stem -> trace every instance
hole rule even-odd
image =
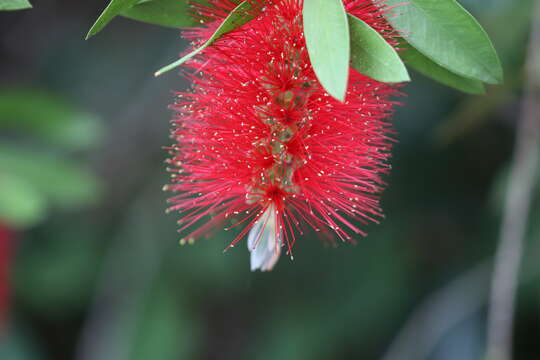
[[[505,201],[505,208],[500,233],[499,243],[496,254],[490,299],[490,304],[488,316],[488,328],[487,359],[492,360],[512,360],[512,334],[516,294],[521,260],[523,256],[524,241],[533,187],[539,159],[540,143],[540,121],[538,117],[540,110],[540,94],[539,90],[540,82],[538,72],[535,68],[540,61],[540,1],[537,1],[535,12],[532,18],[532,29],[526,65],[526,81],[524,98],[522,106],[522,117],[517,125],[516,139],[508,186]]]

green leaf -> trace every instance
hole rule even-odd
[[[396,6],[395,11],[387,12],[388,20],[395,28],[403,33],[406,41],[419,51],[437,64],[457,74],[492,84],[503,82],[503,71],[497,54],[487,34],[473,16],[469,13],[454,0],[388,0],[383,3],[389,6]]]
[[[348,83],[350,52],[350,42],[347,15],[343,6],[342,0],[305,0],[303,10],[303,18],[305,38],[310,60],[316,75],[321,84],[329,94],[340,101],[344,101],[346,91]]]
[[[5,10],[9,11],[16,10],[20,10],[32,8],[32,6],[28,0],[0,0],[0,11],[4,11]]]
[[[15,175],[4,172],[4,168],[0,174],[0,222],[4,222],[16,228],[25,228],[34,225],[39,222],[44,218],[46,210],[46,202],[42,194],[23,178]]]
[[[11,87],[9,88],[0,88],[0,132],[7,132],[16,135],[33,136],[37,139],[45,141],[53,145],[72,150],[84,149],[96,144],[102,134],[103,130],[100,121],[96,116],[80,111],[60,97],[53,95],[46,91],[32,89]]]
[[[251,20],[254,16],[249,12],[254,9],[248,1],[243,1],[234,9],[230,13],[216,30],[212,36],[200,47],[176,61],[158,70],[154,75],[158,76],[181,65],[191,58],[199,53],[218,39],[223,35],[243,25]]]
[[[90,29],[86,36],[86,40],[93,36],[103,29],[112,19],[127,9],[139,2],[139,0],[111,0],[109,4],[101,14],[93,25]]]
[[[369,77],[382,82],[398,83],[410,80],[407,70],[401,59],[395,50],[380,34],[359,18],[349,14],[349,26],[351,41],[351,65],[359,72]]]
[[[78,165],[63,159],[60,159],[49,154],[37,151],[26,150],[4,146],[0,146],[0,168],[3,173],[9,174],[23,179],[44,198],[61,207],[73,207],[90,204],[95,202],[99,190],[97,182],[94,175]]]
[[[140,2],[134,6],[123,11],[121,15],[134,20],[165,26],[177,28],[178,27],[194,26],[195,22],[188,14],[189,5],[187,0],[146,0]]]
[[[407,46],[404,50],[400,51],[400,54],[407,64],[420,73],[437,81],[443,84],[464,92],[474,94],[485,94],[485,87],[481,81],[464,77],[451,72],[435,63],[410,46]]]

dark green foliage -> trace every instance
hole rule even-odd
[[[33,226],[44,220],[49,208],[70,208],[95,203],[98,186],[94,175],[83,167],[66,157],[57,155],[56,151],[60,149],[66,151],[84,150],[96,144],[101,132],[100,124],[94,116],[78,111],[61,99],[47,92],[21,88],[15,89],[0,89],[0,130],[5,134],[10,134],[15,139],[26,139],[33,145],[29,147],[18,146],[13,142],[0,142],[0,205],[0,219],[5,223],[16,228],[23,229]]]
[[[176,28],[181,27],[186,27],[195,25],[195,23],[189,15],[188,10],[189,6],[187,0],[145,0],[147,1],[142,1],[132,7],[128,8],[121,13],[121,15],[132,19],[153,24]]]

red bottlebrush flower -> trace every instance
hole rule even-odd
[[[175,142],[170,149],[169,170],[172,174],[172,183],[165,188],[178,194],[169,199],[169,210],[182,213],[180,232],[194,228],[186,237],[189,241],[199,237],[213,227],[235,217],[237,222],[227,228],[243,228],[229,248],[247,235],[252,270],[271,270],[278,259],[283,245],[290,256],[297,236],[309,228],[327,233],[333,232],[344,241],[353,241],[352,234],[366,235],[358,226],[382,217],[378,197],[384,186],[381,176],[388,172],[391,146],[390,126],[387,120],[395,103],[389,98],[398,93],[396,88],[369,78],[351,68],[346,100],[343,104],[329,96],[319,83],[310,64],[303,34],[301,0],[273,0],[264,3],[254,20],[225,35],[186,64],[185,74],[192,83],[193,91],[180,93],[173,108],[177,114],[173,122],[172,138]],[[382,16],[385,6],[369,0],[344,0],[347,11],[363,20],[383,35],[392,44],[395,33]],[[190,30],[183,35],[198,44],[208,38],[221,21],[237,4],[230,0],[209,0],[210,6],[196,5],[200,17],[211,21],[206,28]]]

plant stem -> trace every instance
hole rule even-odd
[[[508,186],[506,194],[504,211],[500,234],[499,244],[496,252],[488,317],[488,328],[487,359],[492,360],[512,360],[512,334],[516,294],[521,260],[523,256],[524,242],[531,199],[539,160],[540,142],[540,82],[537,66],[540,62],[540,1],[537,1],[535,11],[532,18],[532,30],[526,62],[526,83],[521,118],[517,125],[516,139]]]

